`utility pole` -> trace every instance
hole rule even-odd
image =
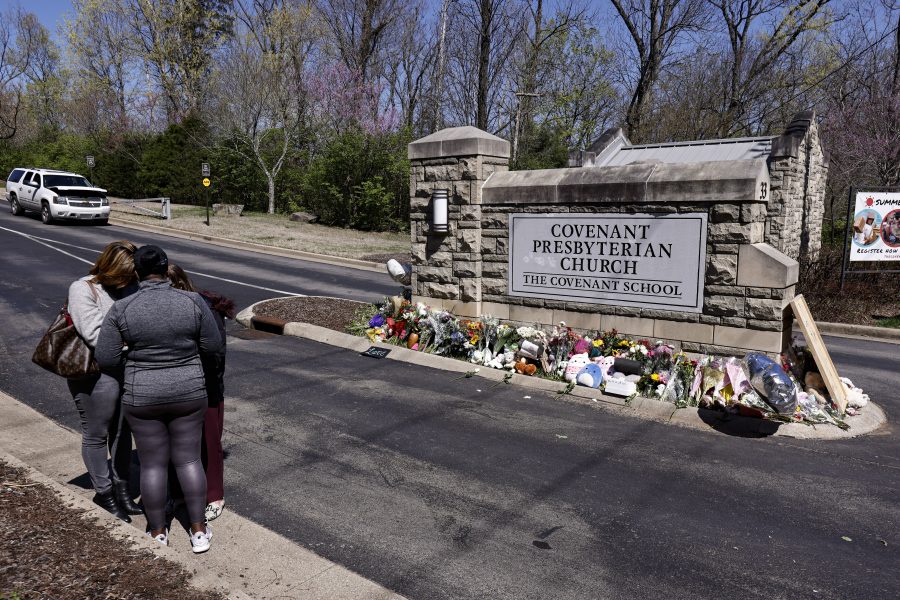
[[[518,154],[518,149],[520,126],[522,97],[536,98],[541,96],[541,93],[527,92],[516,92],[514,94],[517,98],[517,105],[512,150],[512,162],[516,161]]]
[[[440,100],[442,96],[438,91],[443,83],[445,63],[446,45],[446,34],[449,5],[452,0],[443,0],[440,13],[439,24],[440,31],[439,36],[439,43],[438,66],[432,92],[433,96],[433,107],[435,118],[435,131],[439,130],[443,127],[442,110]]]

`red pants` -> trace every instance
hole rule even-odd
[[[214,357],[204,362],[204,369],[208,398],[203,425],[203,438],[201,446],[201,458],[207,481],[206,503],[224,500],[224,455],[221,442],[224,428],[224,357]],[[169,470],[169,494],[174,499],[182,499],[183,493],[171,464]]]
[[[224,400],[213,406],[208,406],[204,416],[203,435],[203,444],[201,448],[201,456],[207,480],[207,503],[224,499],[224,484],[223,480],[224,462],[224,455],[221,442],[224,423]]]

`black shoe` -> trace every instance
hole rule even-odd
[[[117,503],[112,490],[103,494],[98,493],[97,492],[93,498],[93,502],[123,521],[127,523],[131,522],[130,516],[121,509]]]
[[[142,507],[134,502],[129,493],[127,481],[113,481],[113,491],[117,502],[120,508],[126,513],[130,515],[138,515],[143,513]]]

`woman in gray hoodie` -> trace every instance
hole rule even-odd
[[[128,491],[129,471],[132,447],[130,429],[122,417],[120,406],[120,384],[117,373],[110,372],[67,381],[79,414],[82,433],[82,456],[95,490],[94,502],[126,522],[130,522],[129,514],[140,514],[143,510],[134,503]],[[86,276],[77,280],[70,285],[68,296],[68,311],[76,330],[89,347],[96,347],[103,320],[115,301],[136,290],[137,280],[132,257],[136,248],[131,242],[122,240],[110,243],[102,252]],[[111,467],[108,459],[112,455]]]
[[[194,553],[206,552],[210,546],[211,530],[205,523],[206,479],[201,459],[201,440],[204,417],[207,407],[207,394],[200,354],[216,354],[222,350],[223,340],[210,309],[199,294],[173,288],[167,278],[168,259],[163,249],[148,244],[135,251],[134,264],[141,283],[138,292],[115,303],[104,321],[96,350],[96,359],[102,370],[124,367],[123,411],[133,431],[141,465],[141,495],[152,538],[164,545],[168,545],[165,517],[168,462],[173,462],[182,489],[191,523],[191,543]]]

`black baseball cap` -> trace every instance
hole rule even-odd
[[[150,274],[157,274],[166,276],[168,267],[168,259],[166,254],[160,247],[153,245],[145,245],[138,248],[133,255],[134,265],[139,278],[143,279]]]

